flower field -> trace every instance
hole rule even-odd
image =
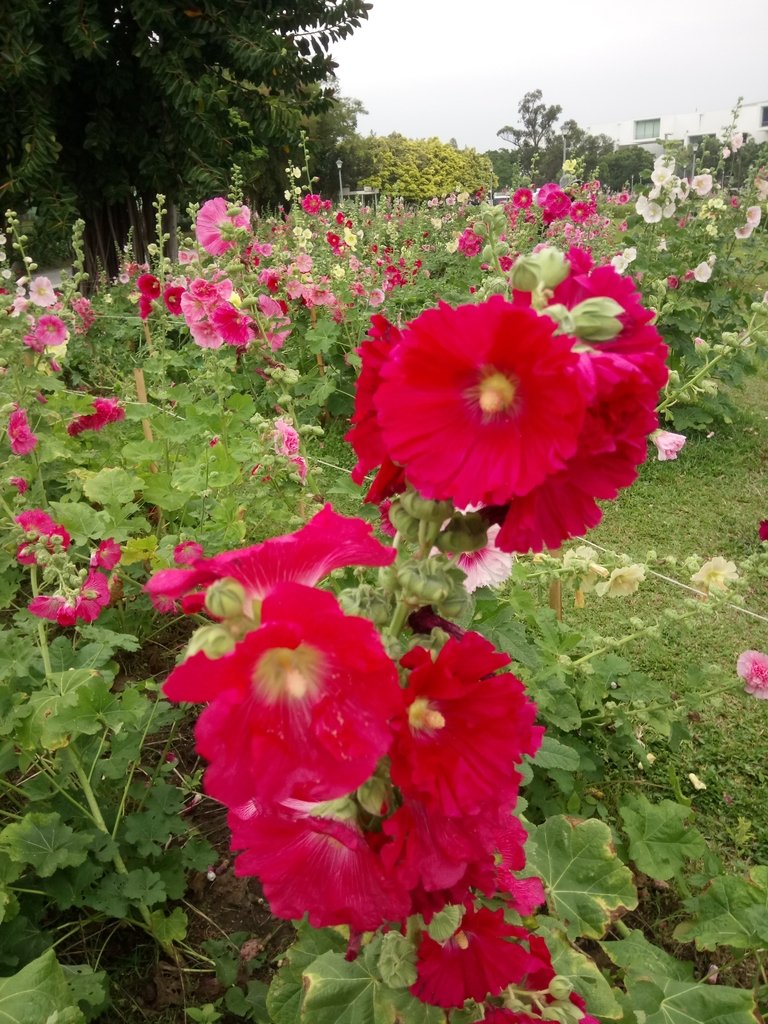
[[[191,207],[179,239],[164,234],[164,197],[157,198],[158,240],[143,266],[126,250],[116,280],[87,281],[76,224],[74,269],[56,288],[35,263],[17,216],[9,212],[0,252],[0,382],[4,421],[0,603],[0,1010],[28,1024],[122,1021],[388,1024],[754,1022],[768,1009],[768,878],[755,772],[749,774],[741,729],[757,761],[768,709],[768,506],[760,508],[768,441],[765,370],[768,347],[768,175],[758,168],[741,194],[726,192],[706,170],[687,182],[663,156],[641,194],[605,194],[598,182],[517,190],[503,207],[459,192],[417,206],[341,207],[300,187],[301,170],[287,168],[286,209],[259,218],[236,179],[230,194]]]

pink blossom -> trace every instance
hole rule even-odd
[[[197,345],[204,348],[217,349],[223,345],[224,341],[214,325],[208,320],[200,320],[200,321],[189,324],[190,334]]]
[[[712,268],[708,262],[701,262],[693,271],[693,277],[697,282],[702,283],[708,282],[712,275]]]
[[[745,691],[759,699],[768,700],[768,654],[753,650],[743,651],[737,661],[737,673],[745,682]]]
[[[276,452],[281,455],[289,457],[297,455],[300,449],[300,443],[299,436],[292,423],[283,417],[279,417],[275,422],[275,429],[272,436]]]
[[[495,540],[501,528],[497,523],[489,527],[487,545],[478,551],[462,553],[457,559],[457,564],[465,574],[464,587],[472,594],[477,588],[485,586],[496,587],[507,580],[511,574],[514,562],[514,555],[501,551],[496,547]]]
[[[81,585],[80,590],[74,595],[57,594],[48,596],[43,595],[33,598],[27,607],[30,612],[37,617],[55,621],[61,626],[74,626],[78,619],[84,622],[93,622],[110,600],[108,580],[102,573],[91,570]]]
[[[296,270],[301,273],[310,273],[313,267],[313,259],[306,253],[301,253],[296,257],[295,264]]]
[[[173,553],[174,561],[179,565],[192,565],[195,561],[203,556],[203,546],[193,540],[188,540],[182,542],[174,547]]]
[[[35,550],[35,545],[45,537],[45,548],[53,554],[57,549],[63,551],[67,549],[71,542],[71,537],[65,527],[57,523],[46,513],[40,509],[28,509],[13,518],[28,537],[17,547],[16,558],[20,564],[29,565],[38,564]]]
[[[757,192],[757,199],[761,202],[768,200],[768,179],[758,175],[755,179],[755,185]]]
[[[26,410],[20,408],[13,411],[10,415],[7,427],[7,433],[10,443],[12,453],[21,456],[30,454],[36,447],[38,443],[38,438],[32,431],[29,425]]]
[[[37,323],[35,334],[42,340],[45,347],[59,346],[67,342],[69,337],[69,332],[65,323],[57,316],[52,314],[48,314],[40,317]]]
[[[727,159],[731,154],[731,150],[727,147],[723,147],[722,151],[722,155],[723,159]]]
[[[746,214],[746,219],[747,223],[754,228],[759,225],[761,218],[761,209],[759,205],[748,207]]]
[[[761,541],[768,541],[768,519],[762,520],[759,524],[758,536]]]
[[[51,281],[46,277],[36,277],[31,283],[29,287],[29,301],[34,305],[45,308],[55,305],[57,299]]]
[[[11,476],[8,481],[11,486],[15,487],[19,494],[22,495],[27,491],[29,486],[28,482],[25,478],[16,476]]]
[[[376,308],[382,305],[385,300],[385,294],[380,288],[375,288],[370,293],[368,299],[370,307]]]
[[[110,537],[100,543],[97,549],[92,553],[89,564],[91,568],[100,568],[110,572],[120,561],[122,556],[122,549],[120,544]]]
[[[663,430],[659,430],[650,436],[657,448],[657,457],[658,461],[675,460],[679,451],[683,448],[687,439],[685,435],[675,433]]]
[[[107,398],[99,397],[92,400],[93,413],[75,417],[67,426],[67,431],[70,436],[76,436],[85,431],[100,431],[107,425],[114,422],[119,422],[125,419],[125,411],[116,398]]]
[[[229,302],[223,302],[214,309],[211,318],[216,329],[227,344],[238,346],[245,346],[256,336],[252,326],[252,318]]]
[[[667,285],[672,291],[678,288],[680,284],[680,281],[678,277],[674,275],[670,275],[667,279]]]
[[[744,138],[743,133],[739,132],[735,132],[731,134],[730,142],[731,148],[733,152],[737,151],[742,147],[744,142]]]
[[[734,229],[734,233],[737,238],[741,240],[745,240],[751,237],[754,230],[753,226],[748,223]]]
[[[195,227],[196,238],[200,245],[211,255],[221,255],[234,247],[235,243],[223,237],[222,230],[229,225],[236,227],[248,228],[250,224],[250,210],[245,205],[239,208],[233,207],[233,212],[229,213],[230,205],[223,197],[217,197],[204,203],[197,216]]]

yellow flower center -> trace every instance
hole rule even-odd
[[[468,397],[478,405],[486,422],[504,413],[513,405],[517,392],[517,382],[502,372],[489,367],[484,372],[478,384],[469,389]]]
[[[314,697],[319,692],[324,666],[322,653],[312,647],[301,644],[296,648],[275,648],[262,655],[253,670],[252,681],[259,695],[269,703],[275,703],[282,699],[296,701]]]
[[[456,945],[462,950],[468,949],[469,945],[469,941],[466,935],[463,931],[458,930],[453,937]]]
[[[410,706],[408,712],[409,724],[412,730],[425,730],[429,729],[436,730],[442,729],[446,725],[444,716],[430,704],[426,698],[418,697]]]

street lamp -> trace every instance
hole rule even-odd
[[[340,158],[336,160],[336,166],[338,170],[339,178],[339,200],[340,206],[343,202],[343,192],[342,175],[341,173],[343,165],[343,162]]]
[[[696,160],[696,156],[699,145],[698,143],[694,142],[691,147],[692,151],[692,167],[691,178],[695,177]]]

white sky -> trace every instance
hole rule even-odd
[[[360,99],[370,113],[357,124],[361,134],[397,132],[415,138],[434,136],[483,151],[505,145],[495,134],[503,125],[516,122],[518,102],[528,90],[542,89],[544,102],[563,106],[562,120],[573,117],[582,127],[613,121],[696,111],[731,109],[740,95],[747,102],[768,102],[768,0],[527,0],[374,0],[368,19],[350,38],[337,44],[333,51],[342,95]]]

